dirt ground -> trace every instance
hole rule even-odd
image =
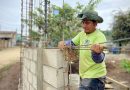
[[[0,81],[0,90],[18,90],[19,76],[20,69],[20,65],[18,61],[17,63],[10,65],[8,69],[7,67],[7,69],[3,71],[2,69],[0,72],[0,78],[1,76]]]
[[[20,48],[18,47],[14,47],[12,48],[4,49],[0,51],[0,68],[4,67],[5,65],[12,64],[18,61],[19,61],[20,57]]]
[[[20,48],[18,47],[13,47],[15,48],[10,48],[1,50],[0,53],[0,90],[18,90],[19,75],[20,69],[20,62],[19,64],[20,56]]]
[[[118,80],[117,81],[128,86],[130,86],[130,73],[126,72],[122,67],[121,69],[120,63],[122,59],[126,59],[130,60],[130,58],[128,56],[122,55],[117,55],[119,54],[115,55],[107,55],[106,61],[107,59],[106,63],[107,67],[107,73],[108,71],[107,76],[108,76],[114,79],[114,80]]]

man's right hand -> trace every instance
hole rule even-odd
[[[66,47],[65,42],[64,41],[60,41],[58,44],[58,48],[62,50]]]

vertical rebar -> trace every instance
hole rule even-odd
[[[27,29],[28,21],[27,15],[28,11],[27,13],[28,7],[28,2],[27,1],[29,0],[26,0],[26,39],[27,37],[27,33],[28,29],[27,31],[28,27]]]
[[[65,14],[64,9],[64,0],[63,0],[63,16],[62,23],[63,21],[62,27],[63,31],[62,29],[62,39],[64,42],[64,23],[65,25],[64,20],[65,15],[64,14]]]
[[[33,0],[29,0],[29,36],[30,44],[32,44],[32,39],[31,35],[32,29],[32,18],[33,6]]]
[[[45,33],[47,33],[47,0],[45,0]]]
[[[23,37],[23,27],[24,29],[23,24],[23,0],[21,0],[21,38],[20,51],[20,76],[19,74],[20,78],[19,83],[20,87],[18,88],[22,88],[22,52],[23,54],[22,49]]]

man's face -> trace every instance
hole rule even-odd
[[[84,19],[86,20],[82,20],[82,26],[84,30],[84,32],[88,34],[94,32],[96,28],[97,24],[97,22],[95,22],[88,20]]]

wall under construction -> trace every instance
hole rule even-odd
[[[22,69],[22,88],[18,90],[70,90],[68,87],[68,74],[67,69],[68,71],[67,65],[67,61],[64,60],[64,56],[62,52],[58,49],[34,49],[30,48],[32,49],[24,49],[23,51],[22,58],[23,62]],[[73,82],[72,84],[71,82],[71,90],[78,90],[78,87],[77,89],[75,88],[79,86],[74,86]]]

